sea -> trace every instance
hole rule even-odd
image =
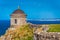
[[[6,31],[10,26],[10,20],[0,20],[0,36],[4,35]],[[31,20],[27,20],[28,23],[37,24],[60,24],[60,21],[41,21]]]

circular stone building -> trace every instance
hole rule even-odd
[[[18,25],[22,25],[26,24],[26,14],[23,13],[25,12],[20,9],[19,10],[19,6],[18,9],[14,11],[11,15],[11,25],[15,25],[13,26]]]

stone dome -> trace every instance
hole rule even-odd
[[[16,15],[17,16],[18,15],[27,17],[26,16],[28,15],[25,14],[23,10],[22,11],[18,5],[18,9],[17,9],[10,15],[12,16]]]
[[[23,11],[19,9],[16,10],[12,13],[15,14],[24,14],[24,11]]]

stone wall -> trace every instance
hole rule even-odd
[[[60,33],[56,32],[41,32],[40,34],[34,33],[34,40],[60,40]]]
[[[26,19],[25,18],[11,18],[11,25],[22,25],[26,24]],[[17,20],[17,24],[15,24],[15,19]]]

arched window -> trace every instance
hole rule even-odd
[[[15,19],[15,24],[17,24],[17,19]]]

